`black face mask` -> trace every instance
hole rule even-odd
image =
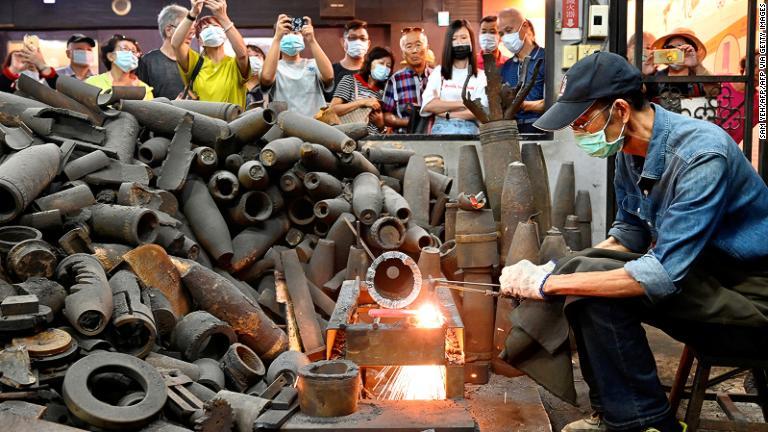
[[[471,54],[471,45],[458,45],[452,47],[452,53],[454,58],[459,60],[463,60],[468,58]]]

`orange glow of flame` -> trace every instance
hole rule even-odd
[[[422,328],[439,328],[445,323],[445,319],[438,307],[431,303],[426,303],[417,309],[416,318],[416,326]]]
[[[444,400],[446,397],[445,382],[446,378],[446,369],[444,366],[432,365],[424,365],[422,366],[403,366],[395,367],[394,371],[384,385],[380,394],[380,399],[391,400]],[[394,367],[385,367],[379,375],[385,375]]]

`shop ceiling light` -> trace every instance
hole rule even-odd
[[[115,14],[119,16],[123,16],[129,13],[132,5],[130,0],[112,0],[112,9]]]
[[[55,4],[56,0],[43,0],[43,3],[46,4]]]

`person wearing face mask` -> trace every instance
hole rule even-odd
[[[709,71],[701,64],[708,53],[706,47],[691,29],[683,28],[677,28],[667,35],[661,37],[652,43],[650,56],[654,50],[667,49],[678,49],[683,51],[684,59],[681,64],[671,64],[656,71],[654,75],[658,77],[677,76],[703,76],[710,75]],[[692,97],[717,96],[718,84],[686,83],[648,83],[648,93],[651,100],[658,102],[671,92],[673,99],[680,96],[687,98]]]
[[[262,49],[258,46],[249,44],[246,47],[248,51],[249,61],[251,72],[251,76],[245,84],[247,90],[246,99],[247,106],[262,106],[264,102],[264,97],[260,87],[260,74],[263,66],[263,62],[265,55]]]
[[[294,31],[291,17],[281,13],[277,19],[273,41],[265,59],[261,74],[261,91],[270,92],[271,100],[287,102],[289,110],[311,117],[326,105],[323,92],[333,89],[334,74],[332,64],[316,39],[311,19],[307,17],[302,17],[303,23],[301,28]],[[306,47],[310,48],[314,59],[301,58],[301,53]]]
[[[466,20],[456,20],[451,23],[446,32],[442,60],[442,64],[436,67],[428,79],[422,98],[423,106],[420,111],[423,116],[434,114],[435,118],[431,134],[472,135],[479,133],[478,125],[473,113],[464,106],[461,95],[465,80],[470,76],[467,86],[467,91],[471,100],[479,98],[483,106],[488,107],[487,97],[485,93],[486,79],[484,71],[478,69],[476,65],[476,52],[474,44],[475,39],[473,31]]]
[[[70,64],[64,67],[55,70],[59,76],[68,76],[84,80],[94,75],[91,69],[94,59],[94,50],[96,43],[94,39],[83,34],[73,34],[67,41],[66,57],[70,59]]]
[[[26,75],[40,82],[46,82],[50,87],[55,88],[56,80],[58,76],[54,69],[47,66],[45,61],[39,51],[35,52],[31,51],[27,48],[22,49],[9,52],[3,64],[2,71],[0,75],[0,91],[7,92],[14,92],[16,89],[16,82],[21,75]]]
[[[640,71],[616,53],[598,52],[575,63],[562,78],[559,99],[534,125],[549,132],[570,127],[579,148],[599,159],[615,156],[615,201],[619,206],[607,239],[590,249],[562,258],[556,263],[537,265],[526,260],[504,268],[500,279],[501,293],[525,299],[512,315],[513,329],[507,342],[507,353],[526,353],[506,357],[512,364],[554,351],[562,354],[560,366],[533,372],[530,364],[522,367],[539,382],[548,387],[571,371],[568,324],[573,330],[584,380],[589,384],[593,415],[564,427],[563,431],[637,430],[682,431],[686,429],[676,419],[657,374],[655,361],[642,324],[653,325],[694,349],[717,355],[758,358],[768,355],[768,241],[768,188],[726,132],[715,124],[671,112],[646,100]],[[524,342],[516,331],[535,336]]]
[[[108,72],[92,76],[84,81],[103,90],[111,89],[114,86],[140,86],[146,89],[144,100],[149,100],[153,99],[153,91],[152,87],[142,81],[136,76],[135,71],[137,69],[141,52],[141,48],[136,40],[122,35],[113,35],[101,48],[101,59]]]
[[[245,83],[251,75],[249,58],[245,43],[240,33],[228,16],[226,0],[190,0],[191,4],[190,11],[180,23],[173,34],[171,42],[187,95],[191,98],[196,98],[203,101],[232,103],[244,108],[246,103],[246,92]],[[190,49],[189,32],[193,25],[195,34],[203,49],[202,54]],[[228,40],[236,56],[232,58],[226,54],[224,45]],[[200,16],[204,6],[213,14],[206,16]]]
[[[367,28],[367,22],[360,20],[352,20],[345,24],[341,42],[345,53],[344,58],[339,62],[333,64],[334,80],[334,90],[343,77],[349,75],[353,75],[361,69],[367,52],[370,47],[370,40]],[[332,91],[325,94],[326,100],[330,102],[334,95],[334,91]]]
[[[521,76],[525,75],[527,83],[534,80],[534,84],[522,105],[522,109],[517,115],[516,119],[519,132],[525,134],[538,134],[542,133],[532,125],[541,115],[544,109],[545,73],[546,69],[544,49],[535,42],[535,31],[531,22],[525,18],[521,12],[513,7],[501,11],[499,15],[499,33],[503,44],[514,56],[505,62],[501,70],[501,75],[504,82],[513,87],[517,85]],[[537,75],[533,76],[536,60],[541,60],[541,65]],[[522,70],[524,60],[527,55],[531,57],[527,70]]]
[[[432,71],[427,62],[427,53],[429,48],[428,39],[423,29],[419,27],[406,27],[401,30],[400,46],[402,55],[405,62],[405,67],[392,74],[386,85],[382,102],[385,124],[393,129],[394,133],[413,133],[419,116],[417,111],[420,109],[422,92],[425,84]]]
[[[477,55],[477,66],[480,70],[484,70],[484,63],[483,54],[491,53],[496,60],[496,67],[500,70],[508,59],[499,49],[499,45],[501,41],[499,34],[498,20],[497,16],[486,16],[481,19],[480,26],[479,45],[480,49]]]
[[[363,110],[368,112],[368,133],[373,134],[380,134],[386,129],[380,103],[383,95],[383,87],[390,77],[394,59],[392,54],[387,48],[379,47],[374,47],[366,56],[363,64],[359,72],[353,75],[346,75],[337,86],[330,106],[340,118],[356,110]]]
[[[160,48],[146,53],[140,58],[137,76],[143,81],[153,87],[153,92],[156,97],[164,97],[172,100],[177,98],[184,91],[184,83],[179,72],[174,51],[171,40],[176,29],[189,12],[186,8],[173,4],[164,7],[157,16],[158,29],[163,41]],[[192,34],[190,30],[187,42],[191,39]]]

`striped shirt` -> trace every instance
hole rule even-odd
[[[358,73],[353,75],[346,75],[338,82],[333,98],[340,98],[345,104],[359,99],[374,98],[381,102],[383,91],[377,87],[370,87],[362,78]],[[368,130],[369,134],[377,134],[381,133],[377,126],[371,122],[368,122]]]

